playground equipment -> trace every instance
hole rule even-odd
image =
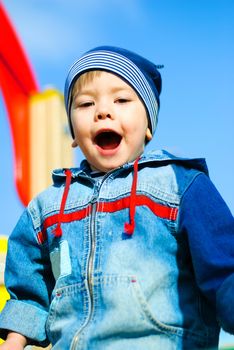
[[[73,163],[73,156],[70,144],[70,138],[68,132],[66,132],[66,118],[65,109],[63,105],[63,98],[60,92],[54,89],[46,91],[40,92],[36,79],[25,52],[13,26],[2,4],[0,3],[0,85],[8,113],[14,150],[14,174],[16,189],[19,197],[23,205],[27,205],[31,198],[50,184],[50,173],[53,168],[62,167],[70,167]]]
[[[46,188],[51,182],[51,172],[53,168],[70,167],[73,165],[73,153],[70,145],[71,141],[66,126],[66,115],[63,103],[63,97],[61,93],[55,89],[51,89],[40,92],[38,85],[29,61],[11,22],[1,2],[0,3],[0,86],[6,106],[12,137],[14,152],[14,175],[16,190],[22,204],[26,206],[31,199],[39,192]],[[7,236],[0,236],[0,312],[9,296],[4,286],[4,278],[5,260],[7,245]]]
[[[8,297],[8,294],[4,286],[4,272],[5,262],[7,247],[7,237],[5,236],[0,236],[0,297],[0,312],[3,307],[5,303],[5,301]]]
[[[1,44],[0,49],[0,84],[7,110],[11,128],[11,133],[13,141],[15,162],[15,167],[14,172],[16,186],[21,202],[26,205],[30,198],[30,194],[28,186],[30,174],[29,153],[29,108],[28,101],[30,95],[38,91],[38,86],[30,65],[14,29],[1,3],[0,4],[0,39]]]
[[[4,272],[6,255],[7,247],[7,237],[5,236],[1,236],[0,234],[0,312],[4,306],[5,302],[8,298],[9,296],[4,286]],[[0,345],[1,343],[2,342],[0,338]]]

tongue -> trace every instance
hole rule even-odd
[[[109,150],[117,148],[121,141],[121,137],[117,133],[111,132],[103,132],[96,137],[96,142],[98,146],[105,150]]]

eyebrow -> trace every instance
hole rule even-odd
[[[81,89],[75,93],[73,97],[74,99],[80,96],[85,95],[93,96],[95,94],[93,89],[89,89],[83,88]],[[124,87],[120,86],[114,86],[110,89],[111,93],[115,93],[123,91],[127,91],[131,92],[134,91],[135,93],[134,89],[129,86]]]
[[[127,85],[128,86],[123,87],[117,86],[118,87],[114,87],[110,90],[115,93],[116,92],[126,91],[130,91],[130,92],[134,91],[132,87],[131,89],[131,87]]]

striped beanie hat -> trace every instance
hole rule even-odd
[[[74,139],[74,134],[71,122],[70,111],[72,100],[72,89],[78,77],[87,71],[96,70],[103,70],[117,75],[127,82],[137,93],[143,102],[146,108],[150,131],[154,134],[157,124],[158,115],[160,104],[159,96],[161,91],[161,84],[162,86],[161,76],[158,69],[164,67],[162,66],[156,65],[143,57],[131,51],[121,48],[110,46],[100,46],[87,52],[78,59],[72,66],[69,71],[66,79],[64,92],[65,104],[72,136]]]

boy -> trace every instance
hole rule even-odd
[[[145,143],[149,142],[156,128],[161,88],[161,77],[155,65],[144,58],[130,51],[114,47],[98,47],[83,55],[70,69],[65,86],[65,103],[74,146],[79,146],[86,158],[78,169],[57,170],[53,173],[54,185],[41,194],[29,204],[10,238],[6,270],[6,284],[11,296],[0,317],[1,336],[8,339],[0,348],[22,350],[26,344],[53,345],[53,349],[111,350],[192,349],[217,348],[220,327],[234,334],[234,251],[233,218],[229,210],[207,176],[206,163],[201,159],[180,159],[164,151],[144,153]]]

